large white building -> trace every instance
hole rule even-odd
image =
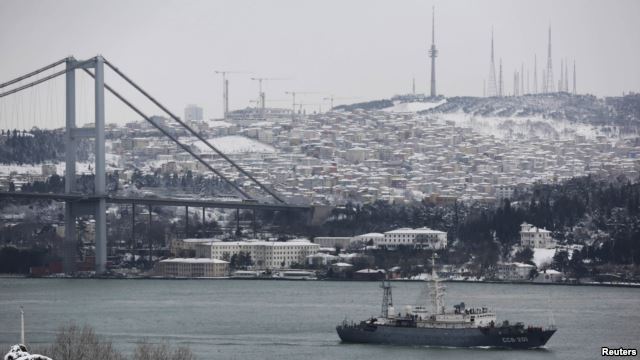
[[[256,241],[213,242],[196,245],[196,256],[213,259],[231,258],[230,257],[241,252],[250,254],[254,264],[257,269],[277,269],[290,267],[293,263],[304,264],[307,256],[317,253],[320,249],[320,245],[311,242],[305,239],[295,239],[286,242]]]
[[[556,247],[556,242],[551,236],[551,231],[547,230],[543,228],[541,229],[525,222],[521,224],[521,229],[520,233],[521,237],[521,247],[542,248],[551,249]]]
[[[394,247],[408,245],[419,247],[427,249],[437,250],[446,248],[447,244],[447,233],[442,231],[434,230],[426,227],[414,229],[408,228],[402,228],[386,232],[382,238],[374,237],[374,245],[383,245],[389,247]]]
[[[229,262],[217,259],[191,258],[172,258],[157,262],[154,268],[154,274],[158,276],[167,277],[224,277],[229,275]]]

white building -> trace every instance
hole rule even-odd
[[[353,238],[349,237],[314,237],[313,242],[319,245],[323,248],[334,248],[339,247],[345,250],[350,244]]]
[[[217,259],[189,258],[173,258],[171,259],[161,260],[154,266],[154,274],[158,276],[169,277],[223,277],[229,275],[229,262]]]
[[[521,237],[521,247],[540,248],[544,248],[548,249],[555,248],[557,244],[551,236],[551,231],[547,230],[543,228],[541,229],[534,226],[525,222],[521,224],[521,229],[520,233]]]
[[[317,253],[320,249],[320,245],[311,242],[305,239],[296,239],[285,242],[255,241],[213,242],[196,245],[196,256],[201,257],[215,259],[229,258],[234,255],[243,252],[251,255],[254,265],[258,269],[273,269],[286,268],[295,263],[300,264],[304,264],[307,256]]]
[[[374,239],[374,245],[382,245],[390,247],[395,247],[405,245],[410,245],[435,250],[444,249],[447,245],[447,234],[446,232],[434,230],[426,227],[414,229],[408,228],[402,228],[390,231],[384,233],[384,237],[377,244]]]
[[[362,243],[368,244],[370,243],[374,245],[385,242],[384,241],[384,239],[385,235],[381,233],[369,233],[365,234],[359,235],[353,238],[353,241],[364,242]]]
[[[496,275],[499,280],[516,281],[524,281],[529,280],[530,272],[537,267],[533,265],[522,263],[514,262],[512,263],[499,263],[497,266],[497,270]]]
[[[190,105],[187,105],[184,111],[185,117],[184,115],[184,120],[189,121],[202,121],[203,119],[203,110],[202,108],[198,106],[193,104],[188,104]]]

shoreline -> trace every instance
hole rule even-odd
[[[295,281],[312,282],[317,281],[340,282],[377,282],[381,280],[361,280],[339,279],[293,279],[271,278],[244,278],[222,277],[162,277],[150,276],[128,277],[97,276],[83,277],[78,276],[52,277],[44,276],[40,277],[25,275],[15,275],[1,274],[0,279],[58,279],[81,280],[173,280],[177,281],[192,280],[206,281],[235,280],[239,280],[244,281],[249,280],[272,281]],[[640,288],[640,283],[599,283],[595,282],[587,283],[549,282],[508,281],[485,280],[481,281],[453,280],[441,280],[445,283],[468,283],[491,284],[518,285],[532,285],[573,286],[611,287],[628,288]],[[390,282],[425,282],[425,280],[407,279],[391,279]]]

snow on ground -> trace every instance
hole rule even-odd
[[[517,137],[530,138],[534,136],[545,138],[572,139],[576,134],[583,136],[587,139],[594,139],[600,135],[605,135],[600,130],[600,128],[589,124],[573,123],[566,120],[557,120],[546,118],[539,116],[508,117],[490,116],[479,116],[466,113],[462,111],[457,112],[438,114],[437,118],[443,121],[453,121],[457,127],[469,127],[480,134],[487,135],[492,135],[500,139],[507,139]]]
[[[534,248],[533,250],[534,252],[533,261],[539,269],[543,264],[546,264],[551,263],[556,250],[554,249]]]
[[[209,143],[221,151],[226,154],[255,153],[275,153],[276,151],[274,147],[244,136],[234,135],[229,136],[225,136],[207,139]],[[209,152],[211,151],[202,141],[197,141],[193,143],[201,152]]]
[[[408,113],[417,112],[434,108],[445,103],[446,99],[438,102],[417,102],[401,103],[403,102],[394,103],[394,106],[382,109],[383,111],[395,113]]]

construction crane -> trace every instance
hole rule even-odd
[[[301,108],[304,106],[318,106],[319,108],[319,113],[323,112],[322,111],[322,103],[298,103],[295,105],[298,105],[298,111],[301,113],[303,109]]]
[[[292,94],[292,121],[295,121],[295,109],[297,104],[296,103],[296,95],[303,95],[318,94],[322,94],[318,92],[306,92],[292,91],[288,91],[284,93],[291,96]]]
[[[251,72],[241,71],[214,70],[216,74],[221,74],[223,82],[223,115],[226,120],[229,110],[229,95],[228,80],[226,77],[227,74],[248,74]]]
[[[263,91],[262,85],[263,81],[285,80],[289,80],[289,78],[280,78],[276,77],[272,78],[260,77],[252,77],[251,80],[258,81],[259,89],[259,93],[258,100],[260,112],[261,116],[264,117],[265,109],[265,103],[266,97],[264,92]]]
[[[334,106],[334,100],[355,100],[359,98],[355,97],[334,97],[334,95],[331,95],[328,97],[323,98],[323,100],[330,100],[330,110],[333,110]]]

